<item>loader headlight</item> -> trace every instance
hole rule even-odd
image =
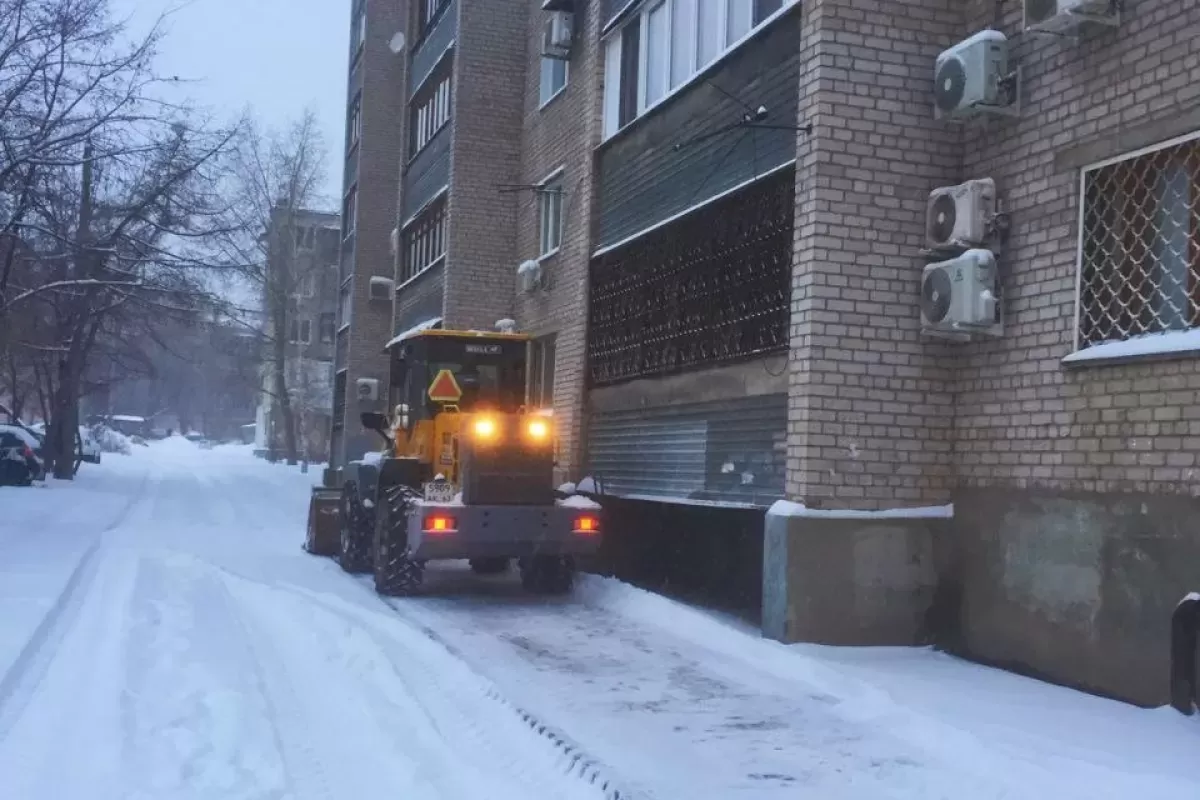
[[[550,435],[550,427],[547,421],[540,419],[533,419],[526,425],[526,431],[530,439],[537,443],[542,443],[548,440]]]
[[[473,432],[476,438],[483,440],[490,440],[496,437],[498,430],[498,426],[494,417],[477,417],[473,422],[472,427]]]

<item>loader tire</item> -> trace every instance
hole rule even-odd
[[[424,564],[411,558],[407,544],[407,511],[409,502],[417,496],[405,486],[387,488],[376,510],[373,562],[375,587],[378,594],[386,596],[411,596],[419,590],[423,582]]]
[[[371,569],[370,547],[372,535],[373,521],[372,516],[364,505],[355,484],[349,482],[343,487],[340,539],[338,561],[344,571],[351,574],[359,574],[367,572]]]
[[[496,557],[494,558],[486,558],[470,559],[469,564],[472,571],[478,575],[494,575],[506,572],[509,568],[509,558]]]
[[[532,558],[522,560],[520,566],[522,586],[528,591],[538,594],[553,595],[562,595],[570,592],[573,586],[575,570],[573,558],[557,556],[537,556]]]

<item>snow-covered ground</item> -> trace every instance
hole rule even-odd
[[[917,650],[785,647],[761,640],[752,629],[609,580],[588,577],[570,598],[548,600],[524,595],[513,576],[479,579],[457,564],[431,565],[427,597],[383,602],[365,582],[301,551],[308,489],[320,474],[255,460],[243,446],[202,450],[178,437],[81,470],[77,482],[30,489],[0,488],[0,796],[24,800],[206,798],[339,798],[391,796],[414,800],[494,798],[789,798],[852,799],[1200,798],[1200,724],[1169,711],[1144,711]]]

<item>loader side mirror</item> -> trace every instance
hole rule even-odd
[[[374,431],[384,438],[386,442],[390,445],[392,440],[388,433],[388,420],[385,414],[377,412],[362,412],[360,416],[361,423],[364,428]]]

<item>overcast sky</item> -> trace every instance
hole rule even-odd
[[[349,0],[110,0],[117,15],[130,18],[137,33],[146,31],[163,11],[175,9],[166,22],[167,36],[160,48],[159,69],[162,75],[174,75],[191,80],[185,90],[195,101],[215,111],[222,118],[232,118],[249,105],[266,126],[282,127],[310,106],[318,113],[328,150],[326,192],[335,205],[340,194],[341,162],[337,157],[343,147],[349,17]]]

